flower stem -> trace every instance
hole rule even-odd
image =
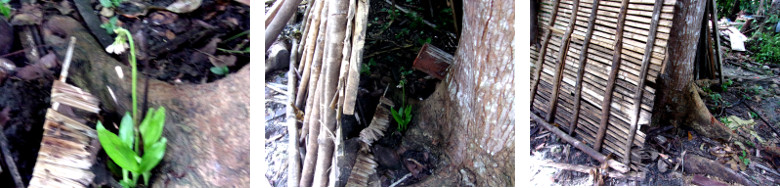
[[[133,38],[129,31],[123,28],[118,28],[114,31],[119,35],[124,35],[128,39],[130,50],[130,59],[131,71],[132,83],[131,87],[132,109],[132,116],[134,124],[136,125],[138,124],[137,105],[137,97],[136,93],[137,81],[137,71],[136,58]]]

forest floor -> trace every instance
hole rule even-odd
[[[54,54],[52,47],[63,48],[67,43],[45,44],[43,38],[57,32],[58,23],[48,23],[49,18],[56,16],[68,16],[76,19],[91,32],[104,48],[113,43],[115,34],[108,32],[110,27],[123,27],[131,32],[135,41],[139,73],[154,78],[174,84],[188,83],[197,84],[212,82],[240,69],[249,63],[249,6],[233,0],[201,0],[187,1],[201,6],[166,9],[168,5],[183,2],[173,0],[152,2],[136,0],[126,0],[114,8],[106,8],[97,0],[74,0],[34,1],[30,4],[12,0],[9,5],[13,9],[8,18],[4,17],[0,18],[0,79],[0,109],[10,108],[9,119],[2,129],[9,141],[8,145],[23,180],[27,185],[31,177],[41,143],[44,117],[49,106],[52,84],[53,80],[59,76],[63,57]],[[118,122],[120,115],[116,112],[103,112],[97,117],[88,118],[93,126],[98,118],[105,123]],[[4,169],[0,175],[0,187],[14,187],[8,170]],[[127,65],[129,56],[125,54],[112,56]],[[77,50],[73,53],[108,53],[106,52],[85,52]],[[105,161],[105,154],[101,153],[98,160]],[[108,174],[95,173],[99,176],[112,176]],[[103,186],[100,181],[92,186]],[[32,43],[22,39],[30,38]],[[145,99],[141,96],[139,102]]]
[[[742,52],[734,52],[727,50],[723,62],[724,84],[711,84],[718,81],[703,79],[695,81],[700,88],[699,94],[713,115],[739,135],[751,141],[747,143],[714,141],[686,128],[675,129],[670,125],[650,128],[646,133],[648,138],[642,151],[653,156],[649,159],[643,159],[645,177],[638,181],[614,178],[605,178],[604,185],[653,185],[657,186],[674,185],[700,185],[714,182],[729,185],[737,185],[710,175],[688,173],[681,167],[684,162],[681,158],[683,153],[698,155],[722,164],[745,177],[757,185],[780,185],[780,157],[778,147],[780,140],[780,101],[780,68],[777,64],[761,65],[755,62]],[[531,182],[535,185],[593,185],[596,179],[591,174],[570,171],[538,164],[563,163],[597,167],[601,164],[584,154],[531,120]],[[708,178],[713,181],[700,181]]]
[[[374,0],[370,2],[368,20],[359,87],[355,111],[355,115],[342,115],[341,126],[345,141],[358,137],[360,132],[370,124],[382,94],[399,105],[403,98],[416,109],[415,105],[432,94],[439,80],[421,71],[412,70],[412,65],[422,46],[427,43],[437,47],[454,56],[458,43],[458,37],[453,24],[457,23],[453,18],[452,13],[460,14],[459,6],[454,10],[442,1],[429,4],[424,1],[395,1],[397,6],[408,11],[406,12],[394,7],[392,1]],[[272,186],[287,186],[287,147],[289,134],[284,123],[289,120],[285,119],[287,95],[266,86],[265,145],[266,152],[265,161],[268,171],[264,173]],[[372,149],[395,154],[397,158],[390,158],[385,161],[378,161],[379,165],[375,185],[380,186],[388,186],[410,173],[409,170],[400,166],[399,157],[425,153],[430,151],[412,151],[402,147],[401,134],[396,129],[397,123],[391,118],[389,126],[385,135]],[[287,78],[288,65],[269,65],[277,60],[269,60],[268,54],[275,53],[273,45],[266,55],[266,67],[274,67],[278,69],[266,70],[266,84],[271,87],[287,89]],[[290,47],[288,38],[298,29],[300,22],[295,22],[284,29],[277,42],[280,48],[289,51]],[[421,178],[412,177],[403,181],[398,185],[408,185],[420,181]],[[403,79],[407,80],[404,92],[398,82]],[[306,6],[300,5],[297,16],[301,17]],[[271,7],[272,2],[266,2],[266,11]]]

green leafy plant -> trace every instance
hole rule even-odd
[[[110,8],[113,7],[119,7],[119,6],[123,0],[99,0],[100,4],[104,7]]]
[[[733,81],[731,79],[727,79],[722,85],[721,83],[721,87],[722,91],[728,91],[728,87],[732,85],[733,85]]]
[[[129,113],[126,113],[120,124],[119,131],[119,135],[114,134],[106,129],[99,121],[97,125],[98,137],[101,144],[106,153],[122,170],[123,179],[119,183],[124,187],[135,187],[139,176],[143,176],[144,184],[148,185],[148,181],[151,175],[151,171],[162,159],[166,150],[167,139],[162,136],[163,127],[165,122],[165,108],[161,107],[157,110],[151,108],[144,120],[136,130]],[[140,150],[140,144],[143,144],[143,151]],[[137,139],[139,134],[141,139]],[[127,176],[132,174],[132,178]]]
[[[106,29],[107,33],[112,34],[114,34],[114,30],[118,28],[116,25],[119,17],[115,16],[111,18],[110,18],[108,22],[101,24],[100,27]]]
[[[395,35],[395,38],[398,39],[405,36],[406,35],[408,35],[410,31],[408,28],[402,28],[400,32]]]
[[[753,92],[753,93],[758,95],[763,89],[763,87],[758,85],[754,85],[754,86],[750,88],[751,92]]]
[[[391,114],[395,120],[398,124],[397,131],[401,132],[407,129],[412,117],[411,112],[412,107],[411,104],[406,104],[405,101],[406,96],[405,95],[405,86],[407,83],[406,76],[412,73],[412,70],[404,71],[404,67],[401,67],[401,79],[399,83],[398,87],[402,88],[402,100],[401,107],[397,110],[391,107]]]
[[[724,124],[731,124],[731,121],[726,117],[723,117],[719,118],[719,121],[723,123]]]
[[[218,75],[224,75],[228,73],[229,71],[228,67],[226,66],[217,66],[219,67],[214,67],[210,68],[210,71],[215,74]]]
[[[742,155],[740,156],[739,157],[742,162],[746,165],[749,165],[750,163],[750,159],[747,157],[746,152],[747,151],[742,150]]]
[[[757,114],[754,112],[750,112],[750,114],[751,118],[756,119],[754,118],[758,118],[758,114]]]
[[[10,3],[9,5],[10,0],[0,0],[0,13],[8,19],[10,19],[11,13],[11,8]]]
[[[773,32],[767,32],[765,33],[756,33],[758,36],[750,47],[750,51],[755,53],[752,57],[754,60],[762,64],[776,63],[780,63],[780,51],[776,50],[780,48],[780,35],[778,35]],[[771,22],[776,23],[778,22]],[[775,25],[771,24],[769,25]]]
[[[424,39],[418,39],[418,43],[421,45],[427,44],[432,42],[432,38],[430,37],[428,37]]]
[[[124,187],[135,187],[139,176],[144,177],[144,184],[148,186],[148,181],[151,176],[151,171],[162,159],[166,150],[167,139],[162,136],[163,129],[165,121],[166,111],[164,107],[150,109],[142,121],[138,124],[137,95],[136,91],[137,83],[137,68],[134,44],[133,39],[129,31],[121,27],[114,30],[117,35],[113,44],[105,49],[111,53],[121,54],[128,46],[130,49],[130,60],[132,81],[131,84],[132,114],[126,112],[121,121],[118,135],[109,131],[103,126],[102,122],[98,121],[97,126],[98,137],[100,142],[106,153],[116,165],[122,168],[122,174],[123,180],[119,183]],[[131,179],[128,175],[132,175]]]
[[[365,74],[370,75],[371,73],[371,67],[376,65],[376,64],[373,58],[371,58],[368,63],[365,63],[361,65],[361,69],[360,72],[361,74]]]
[[[715,102],[716,104],[716,105],[720,103],[722,99],[722,96],[718,93],[712,93],[714,94],[710,94],[710,96],[711,100]]]

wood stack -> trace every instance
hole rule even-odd
[[[663,66],[666,55],[666,46],[672,23],[675,0],[542,0],[541,8],[538,16],[542,48],[531,47],[531,58],[534,63],[532,74],[532,103],[533,111],[550,123],[557,124],[565,131],[604,154],[612,153],[617,159],[636,171],[641,167],[636,148],[641,148],[645,140],[645,134],[638,130],[640,125],[649,124],[655,91],[655,81]]]
[[[77,87],[65,83],[75,38],[71,38],[71,40],[59,80],[55,80],[52,87],[51,103],[52,107],[47,110],[43,136],[40,148],[29,187],[88,187],[95,176],[90,169],[95,161],[96,154],[99,149],[96,130],[84,124],[87,122],[73,112],[81,111],[91,114],[96,114],[100,111],[98,99]]]
[[[341,141],[340,130],[337,125],[342,114],[350,115],[354,114],[359,78],[359,69],[361,65],[369,5],[369,0],[339,0],[333,1],[315,0],[310,2],[304,17],[302,38],[292,51],[291,60],[291,71],[300,76],[300,82],[293,83],[292,87],[298,89],[290,96],[295,96],[289,107],[303,110],[301,132],[298,138],[305,153],[301,167],[296,167],[296,162],[290,163],[291,177],[288,181],[290,186],[333,186],[339,170],[336,163],[340,163],[338,154],[334,155],[336,148],[341,148]],[[297,155],[297,152],[292,149],[290,155]]]

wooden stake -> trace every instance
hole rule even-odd
[[[577,128],[578,124],[582,95],[581,97],[582,92],[584,73],[587,60],[587,56],[592,35],[594,30],[595,22],[597,16],[600,0],[594,0],[592,4],[590,18],[589,16],[588,27],[587,32],[582,46],[580,50],[579,63],[579,68],[577,76],[577,80],[575,88],[575,95],[574,112],[573,119],[570,123],[569,135],[573,135],[573,134]]]
[[[568,52],[568,48],[571,40],[571,35],[574,29],[576,22],[576,16],[571,16],[571,20],[569,22],[569,26],[561,41],[560,49],[558,54],[556,70],[554,77],[554,83],[552,95],[550,97],[550,103],[549,108],[546,119],[549,122],[553,122],[553,118],[555,117],[559,91],[560,91],[560,84],[562,80],[563,76],[566,62],[566,57]],[[571,10],[575,15],[579,8],[579,0],[574,0]]]
[[[625,154],[624,157],[624,163],[629,166],[630,163],[631,151],[638,127],[638,122],[641,110],[642,97],[644,92],[644,88],[646,79],[649,69],[650,60],[655,41],[656,33],[658,28],[658,24],[660,17],[661,9],[663,5],[663,0],[656,0],[654,9],[653,13],[652,22],[650,29],[644,58],[642,64],[639,83],[637,88],[634,94],[634,104],[632,114],[632,119],[630,123],[631,127],[629,132],[628,139],[624,147]]]
[[[319,68],[319,62],[315,62],[313,59],[319,55],[315,52],[317,46],[321,45],[323,40],[325,23],[328,20],[321,20],[323,17],[322,12],[328,9],[323,8],[323,4],[327,4],[324,1],[319,3],[315,3],[314,13],[312,22],[309,26],[311,29],[305,39],[305,44],[299,48],[305,48],[301,64],[304,64],[303,73],[301,79],[301,83],[298,87],[295,104],[298,109],[302,108],[304,98],[309,91],[313,91],[309,83],[316,83],[316,79],[310,78],[313,75],[317,75],[319,72],[318,68],[313,71],[314,63]],[[313,97],[308,97],[306,101],[308,106],[304,110],[308,110],[309,105]]]
[[[349,76],[347,79],[345,92],[343,113],[349,115],[354,114],[355,105],[360,77],[360,73],[359,73],[363,58],[363,53],[368,20],[368,11],[370,8],[370,0],[358,0],[356,9],[355,22],[352,52],[350,57]]]
[[[547,46],[551,37],[552,31],[548,31],[545,35],[542,42],[542,46],[535,66],[536,70],[534,74],[535,79],[531,86],[532,90],[531,91],[531,103],[532,105],[535,98],[539,82],[540,82],[543,63],[546,59],[545,57]],[[560,0],[556,0],[554,4],[553,10],[550,21],[548,27],[554,25],[556,18],[557,20],[557,15],[560,3]]]
[[[597,136],[595,141],[594,148],[596,151],[600,151],[608,126],[610,114],[613,92],[615,84],[621,63],[623,32],[629,0],[623,0],[619,17],[615,42],[614,52],[610,74],[605,92],[605,96],[602,105],[602,116]]]
[[[290,68],[288,72],[288,89],[287,94],[288,96],[286,124],[287,123],[289,139],[288,148],[288,178],[287,182],[289,187],[299,187],[301,168],[298,146],[299,135],[298,134],[298,122],[296,116],[294,104],[295,98],[291,97],[295,95],[296,74],[293,68],[296,62],[298,45],[297,41],[293,38],[292,47],[292,56],[290,59]]]
[[[723,60],[720,45],[721,44],[720,37],[719,27],[717,23],[717,19],[718,15],[717,9],[714,7],[718,4],[716,0],[711,0],[710,4],[709,9],[713,16],[710,19],[713,26],[713,33],[715,37],[715,45],[716,49],[715,52],[717,55],[717,59],[719,75],[719,80],[722,85],[723,81],[723,77],[724,77],[722,68],[723,62]]]

